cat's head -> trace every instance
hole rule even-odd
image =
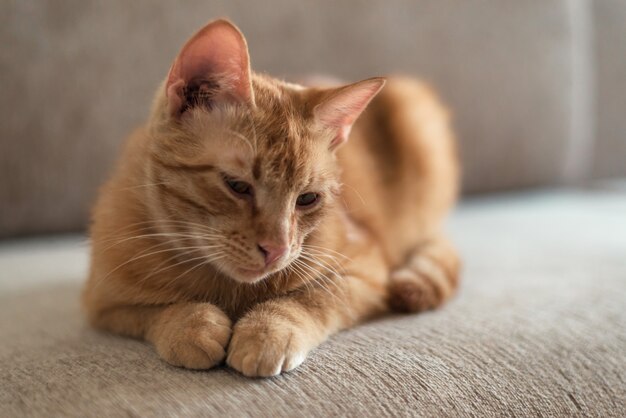
[[[154,221],[172,237],[181,250],[197,254],[226,275],[240,282],[255,282],[286,267],[301,254],[303,244],[335,207],[340,187],[335,151],[348,137],[352,124],[385,82],[380,78],[369,79],[351,85],[328,89],[310,89],[251,73],[245,38],[229,21],[219,20],[206,25],[183,46],[157,96],[151,122],[152,149],[147,172],[148,180],[159,187],[150,188],[149,205]]]

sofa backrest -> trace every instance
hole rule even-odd
[[[382,2],[334,1],[299,2],[272,0],[260,2],[199,0],[174,3],[166,0],[49,2],[33,0],[0,2],[0,84],[0,236],[84,229],[98,186],[106,178],[125,135],[145,118],[154,92],[184,40],[211,18],[227,16],[240,26],[249,40],[253,69],[287,77],[309,73],[333,74],[349,80],[398,72],[422,77],[437,88],[453,112],[464,169],[464,191],[469,193],[579,182],[597,176],[626,174],[623,163],[626,89],[626,55],[624,51],[626,3],[618,1],[597,2],[536,0],[519,2],[438,0],[434,1],[395,0]],[[594,33],[593,15],[603,20]]]

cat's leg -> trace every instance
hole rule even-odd
[[[231,341],[228,350],[227,362],[229,366],[250,377],[259,376],[265,377],[272,376],[294,369],[302,363],[310,350],[318,345],[339,328],[339,320],[329,318],[337,313],[323,312],[318,308],[324,304],[314,304],[292,298],[285,298],[266,302],[258,305],[235,324]]]
[[[386,281],[388,274],[380,258],[375,260],[371,258],[359,266],[359,270],[346,271],[340,278],[330,275],[323,281],[307,283],[306,287],[293,294],[258,304],[235,324],[231,341],[228,349],[227,364],[247,376],[272,376],[294,369],[302,363],[310,350],[316,347],[334,333],[388,310]]]
[[[91,322],[96,327],[120,334],[148,340],[154,345],[160,357],[172,365],[193,369],[208,369],[220,363],[225,358],[225,350],[231,336],[231,321],[217,306],[207,303],[176,303],[171,305],[159,306],[128,306],[108,308],[99,312],[91,317]]]
[[[404,312],[417,312],[435,308],[441,305],[455,293],[459,283],[460,260],[455,249],[449,241],[442,237],[435,237],[419,245],[409,256],[405,264],[390,274],[390,298],[389,302],[392,309]]]

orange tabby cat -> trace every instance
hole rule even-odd
[[[185,44],[158,92],[147,124],[132,135],[112,178],[103,188],[93,215],[91,272],[83,297],[90,323],[99,328],[150,341],[165,362],[193,369],[208,369],[224,361],[247,376],[271,376],[296,368],[311,350],[331,334],[393,308],[411,312],[435,308],[451,296],[458,283],[458,260],[455,251],[440,233],[441,223],[457,194],[457,161],[445,111],[427,87],[410,80],[392,79],[373,78],[336,88],[307,88],[250,72],[246,41],[237,28],[223,19],[208,24]]]

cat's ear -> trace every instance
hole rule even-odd
[[[381,90],[385,83],[385,79],[380,77],[372,78],[331,90],[313,110],[314,117],[318,123],[335,131],[335,136],[329,145],[329,149],[334,150],[348,139],[349,134],[353,124],[375,95]]]
[[[251,83],[249,57],[246,41],[239,29],[227,20],[219,19],[208,24],[187,41],[171,67],[166,83],[166,93],[170,115],[177,116],[193,106],[204,106],[210,108],[219,101],[227,101],[254,104],[254,99]]]

